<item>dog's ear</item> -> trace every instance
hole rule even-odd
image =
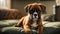
[[[46,6],[42,5],[39,5],[41,9],[42,13],[42,14],[46,14]]]
[[[26,12],[29,12],[31,5],[30,3],[28,6],[27,4],[24,8]]]

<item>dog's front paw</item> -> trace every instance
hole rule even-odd
[[[25,31],[26,34],[32,34],[32,31]]]

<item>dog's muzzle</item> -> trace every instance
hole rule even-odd
[[[38,14],[39,13],[35,12],[33,14],[33,19],[36,20],[38,19]]]
[[[38,14],[34,14],[34,18],[38,18]]]

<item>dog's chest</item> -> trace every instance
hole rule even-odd
[[[33,29],[37,28],[38,25],[36,21],[33,21],[32,25],[31,23],[31,28],[35,28]]]

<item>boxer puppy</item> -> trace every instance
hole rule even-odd
[[[44,10],[45,6],[39,3],[31,3],[33,4],[29,4],[25,6],[25,9],[27,13],[27,15],[21,18],[17,24],[14,26],[19,27],[20,27],[20,26],[24,28],[24,30],[26,33],[27,34],[31,34],[31,28],[35,29],[35,31],[36,29],[38,34],[43,34],[43,28],[41,16],[42,12],[44,12]]]

